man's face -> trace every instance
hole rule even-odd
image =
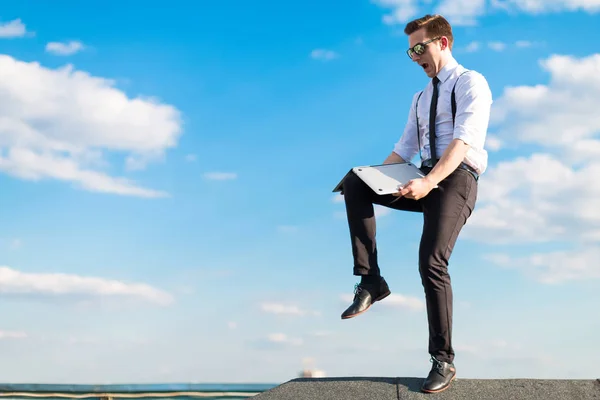
[[[444,56],[442,52],[442,48],[446,48],[448,41],[446,37],[442,37],[436,40],[430,41],[432,39],[436,39],[433,37],[429,37],[424,28],[421,28],[408,36],[409,46],[410,50],[416,45],[422,43],[428,43],[423,46],[424,50],[423,54],[413,53],[411,57],[413,61],[419,64],[424,70],[428,77],[432,78],[436,76],[442,67]]]

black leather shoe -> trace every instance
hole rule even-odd
[[[356,316],[368,310],[372,304],[385,298],[391,293],[385,280],[381,278],[379,283],[375,284],[370,284],[360,283],[355,285],[355,295],[352,304],[342,313],[341,318],[346,319]]]
[[[451,382],[456,378],[456,370],[454,364],[440,361],[433,357],[431,359],[433,364],[430,372],[428,376],[424,381],[421,390],[427,393],[437,393],[443,391],[449,387]]]

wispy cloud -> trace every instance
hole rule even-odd
[[[204,174],[205,179],[212,180],[220,181],[227,180],[234,180],[238,177],[237,173],[227,172],[208,172]]]
[[[315,49],[310,53],[311,58],[318,60],[325,61],[330,61],[339,58],[339,54],[336,52],[331,50],[323,49]]]
[[[294,233],[298,232],[299,228],[297,226],[289,225],[281,225],[277,227],[277,230],[281,233],[285,233],[287,234]]]
[[[170,305],[173,301],[172,296],[168,293],[143,283],[129,283],[96,277],[89,277],[72,274],[58,273],[28,273],[19,271],[6,266],[0,266],[0,295],[39,296],[39,295],[57,297],[73,295],[83,299],[90,299],[108,297],[127,298],[136,299],[160,305]]]
[[[509,13],[522,12],[534,15],[544,13],[569,12],[583,11],[590,13],[600,12],[600,2],[596,0],[556,0],[550,1],[542,0],[420,0],[370,0],[387,11],[382,17],[382,23],[389,25],[404,24],[413,19],[424,15],[434,13],[443,15],[455,26],[473,26],[478,24],[478,19],[490,13],[500,11]]]
[[[485,145],[487,150],[490,151],[498,151],[502,148],[503,144],[503,142],[496,136],[492,134],[487,134],[486,139]]]
[[[477,19],[481,16],[485,14],[486,8],[486,0],[442,0],[438,5],[435,12],[442,15],[449,20],[450,23],[456,26],[473,26],[477,24]]]
[[[387,14],[383,15],[382,22],[388,25],[392,25],[400,23],[404,23],[416,16],[419,11],[417,0],[371,0],[376,4],[388,10]]]
[[[600,248],[595,247],[582,250],[578,251],[562,251],[546,253],[537,253],[522,257],[517,258],[503,253],[486,255],[487,260],[503,268],[519,270],[525,275],[541,283],[548,284],[555,284],[568,281],[579,281],[593,279],[600,279],[600,265],[597,261],[600,257]]]
[[[85,47],[82,42],[73,40],[68,42],[48,42],[45,48],[46,52],[57,55],[64,56],[72,55],[85,49]]]
[[[483,49],[483,46],[487,46],[491,50],[499,52],[513,48],[517,49],[521,49],[530,48],[541,45],[541,43],[532,41],[524,40],[519,40],[513,43],[509,43],[500,41],[491,41],[483,43],[479,41],[473,41],[469,43],[465,46],[459,49],[465,52],[470,53],[478,51]]]
[[[533,46],[534,44],[533,42],[526,40],[519,40],[515,42],[515,46],[521,48],[528,48]]]
[[[28,338],[29,335],[27,333],[20,331],[0,331],[0,340],[9,339],[23,339]]]
[[[383,305],[398,308],[407,309],[413,311],[421,311],[425,310],[425,304],[423,300],[415,297],[407,296],[399,294],[391,294],[380,303]]]
[[[266,338],[268,342],[278,344],[295,346],[299,346],[303,344],[303,339],[301,338],[290,337],[283,333],[271,333]]]
[[[265,336],[249,341],[250,346],[262,350],[273,350],[284,349],[292,347],[299,347],[304,344],[304,340],[300,337],[293,337],[281,332],[275,332],[264,335]]]
[[[308,315],[319,316],[320,312],[316,311],[308,310],[302,308],[295,305],[284,304],[280,303],[272,303],[269,302],[260,304],[260,308],[263,312],[271,314],[293,316],[306,316]]]
[[[498,41],[491,41],[493,42],[488,42],[488,47],[493,50],[496,51],[503,51],[506,47],[506,43]]]
[[[465,51],[468,52],[474,52],[478,51],[481,47],[481,43],[477,41],[472,41],[474,42],[470,42],[465,48]]]
[[[502,355],[506,356],[522,354],[524,349],[522,345],[518,343],[513,343],[503,339],[493,339],[491,340],[474,342],[472,341],[464,344],[459,342],[455,345],[456,351],[474,356],[482,357],[486,359],[495,358]]]
[[[17,38],[24,37],[29,34],[29,35],[33,35],[33,33],[27,31],[25,24],[20,19],[16,19],[8,22],[0,23],[0,38]]]
[[[550,1],[546,0],[493,0],[492,4],[495,8],[502,9],[509,11],[522,11],[532,14],[551,13],[569,11],[569,12],[584,11],[590,13],[600,12],[600,2],[597,0],[554,0]]]
[[[16,250],[21,248],[23,244],[21,239],[15,238],[10,241],[9,248],[12,250]]]
[[[413,19],[432,12],[444,15],[454,26],[467,25],[475,25],[477,18],[485,13],[485,0],[445,0],[437,1],[432,6],[432,0],[372,0],[373,3],[387,10],[387,13],[382,16],[382,23],[389,25],[404,24]]]
[[[308,334],[308,336],[316,338],[329,338],[335,335],[334,334],[332,331],[316,331]]]

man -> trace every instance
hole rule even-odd
[[[452,345],[452,289],[448,269],[449,259],[460,232],[475,207],[479,176],[487,168],[487,153],[484,146],[492,101],[492,95],[486,80],[479,72],[464,69],[452,56],[453,37],[451,26],[441,15],[426,15],[407,24],[405,28],[409,43],[408,56],[432,79],[422,91],[414,95],[404,132],[384,163],[406,162],[420,153],[425,178],[412,180],[393,195],[377,195],[353,173],[345,180],[343,188],[354,261],[353,275],[361,276],[361,282],[357,284],[353,303],[342,313],[342,319],[350,318],[364,312],[375,302],[382,300],[391,293],[378,265],[376,239],[376,228],[373,203],[400,210],[423,213],[424,221],[419,250],[419,271],[425,294],[429,331],[428,349],[433,365],[421,388],[425,392],[438,392],[446,389],[455,377],[454,352]],[[452,108],[452,91],[456,104],[454,122]]]

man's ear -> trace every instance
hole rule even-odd
[[[440,38],[441,50],[444,50],[449,47],[449,41],[447,37],[445,36],[443,36]]]

